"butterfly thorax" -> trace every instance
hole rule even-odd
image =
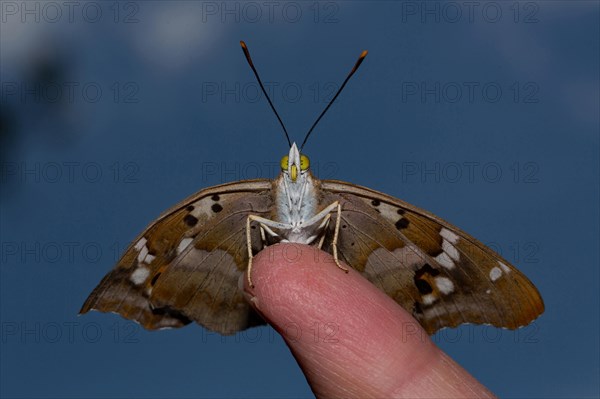
[[[308,158],[300,155],[297,147],[293,143],[289,155],[282,158],[282,171],[276,182],[276,220],[290,227],[280,232],[283,240],[309,244],[314,240],[314,226],[307,225],[306,222],[316,215],[318,203],[317,196],[317,180],[313,177],[308,168]]]

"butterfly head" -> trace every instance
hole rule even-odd
[[[296,144],[293,143],[290,149],[289,154],[284,156],[281,160],[281,165],[282,173],[286,174],[290,178],[292,182],[296,182],[299,175],[302,176],[306,175],[308,173],[310,164],[309,162],[309,158],[303,154],[301,155]]]

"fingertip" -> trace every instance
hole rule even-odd
[[[292,351],[317,396],[336,396],[359,397],[372,396],[387,397],[395,395],[419,397],[424,392],[432,396],[441,395],[464,394],[464,391],[448,391],[446,386],[455,387],[461,377],[470,384],[468,393],[490,394],[483,388],[477,392],[477,382],[456,364],[454,368],[449,367],[442,352],[435,346],[417,321],[391,298],[372,284],[354,269],[342,270],[335,262],[332,256],[311,246],[286,243],[267,247],[254,258],[251,278],[255,287],[250,287],[246,278],[244,289],[250,303],[282,336]]]
[[[331,386],[340,386],[340,379],[344,381],[344,386],[357,390],[379,377],[380,383],[371,393],[380,396],[393,381],[381,382],[381,376],[385,374],[384,366],[392,346],[400,346],[398,340],[405,333],[404,342],[428,348],[420,353],[431,350],[432,346],[426,334],[410,315],[353,269],[343,270],[335,262],[332,256],[311,246],[285,243],[268,247],[254,258],[252,270],[253,288],[246,283],[245,289],[252,305],[283,337],[306,374],[313,389],[330,394],[337,394],[326,390]]]

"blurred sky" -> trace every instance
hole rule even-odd
[[[134,237],[162,211],[201,188],[242,178],[273,177],[288,145],[238,46],[244,39],[292,137],[300,141],[364,48],[369,50],[368,58],[304,147],[317,174],[371,187],[420,206],[459,226],[503,254],[534,282],[544,297],[546,312],[533,324],[515,332],[486,327],[467,326],[442,331],[433,337],[436,343],[500,397],[599,397],[599,350],[599,9],[597,1],[471,2],[195,2],[139,1],[123,2],[2,2],[0,18],[1,296],[1,396],[6,397],[309,397],[313,395],[288,349],[273,329],[263,327],[225,338],[194,325],[178,330],[149,332],[115,315],[93,313],[76,317],[81,304]]]

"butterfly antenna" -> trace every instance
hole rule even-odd
[[[368,51],[364,50],[359,57],[354,66],[350,72],[347,76],[338,90],[335,95],[313,124],[308,132],[305,137],[299,150],[301,150],[307,141],[310,135],[318,123],[334,102],[345,86],[349,80],[357,70],[361,64],[368,53]]]
[[[267,93],[265,89],[257,71],[250,56],[248,48],[244,41],[240,41],[241,46],[248,63],[252,70],[265,96],[266,97],[271,108],[275,114],[284,131],[287,140],[290,148],[292,145],[290,138],[286,128]]]

